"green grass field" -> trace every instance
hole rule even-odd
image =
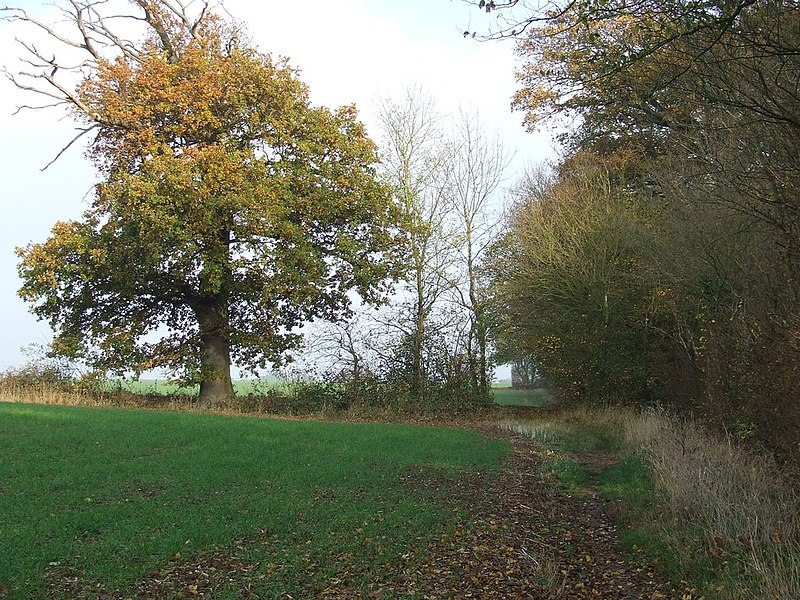
[[[551,394],[547,390],[541,389],[513,389],[510,387],[493,387],[494,402],[499,405],[506,406],[540,407],[551,403],[553,399]]]
[[[110,380],[105,382],[103,389],[107,391],[123,390],[134,394],[167,396],[172,395],[183,395],[196,396],[199,392],[199,386],[182,386],[165,380],[151,379],[142,379],[138,380]],[[233,384],[235,393],[239,396],[243,396],[264,394],[271,389],[277,388],[285,388],[285,383],[278,380],[234,380]]]
[[[344,578],[359,587],[393,570],[409,548],[421,548],[454,525],[459,513],[447,499],[455,475],[464,469],[495,470],[509,451],[507,446],[462,429],[275,420],[191,414],[0,403],[0,598],[59,598],[68,584],[70,597],[135,596],[142,583],[168,568],[217,554],[242,566],[234,584],[221,575],[215,598],[238,598],[247,585],[255,597],[314,596],[331,580]],[[422,472],[440,477],[436,486],[411,486],[403,476]],[[187,591],[175,590],[175,598]]]

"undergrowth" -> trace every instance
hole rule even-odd
[[[547,468],[563,479],[570,489],[591,485],[602,495],[621,504],[628,529],[623,539],[628,547],[650,558],[681,588],[689,582],[705,598],[800,599],[800,525],[798,493],[769,454],[742,447],[733,437],[720,439],[707,433],[698,423],[675,417],[658,408],[639,412],[629,409],[579,409],[555,414],[540,420],[516,420],[505,425],[557,451]],[[580,470],[580,458],[573,454],[585,451],[610,451],[618,454],[618,461],[592,477]]]

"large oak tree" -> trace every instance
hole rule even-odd
[[[87,54],[80,81],[74,89],[56,78],[60,60],[26,44],[39,69],[11,77],[18,86],[44,93],[69,106],[82,131],[93,135],[88,152],[103,177],[82,220],[56,223],[48,240],[19,249],[23,296],[40,318],[48,320],[55,332],[53,351],[82,360],[103,372],[164,368],[200,385],[200,402],[219,403],[232,396],[231,363],[255,369],[279,360],[298,340],[296,328],[315,316],[334,318],[349,310],[349,292],[355,289],[368,300],[379,296],[390,272],[399,218],[388,191],[375,178],[376,149],[350,106],[334,110],[311,106],[308,89],[287,64],[260,53],[243,41],[241,31],[211,12],[207,2],[191,16],[189,3],[165,0],[130,1],[132,21],[145,29],[143,41],[132,43],[109,27],[116,22],[101,14],[104,4],[70,0],[66,10],[75,36],[74,40],[17,10],[10,16],[43,27],[51,37]]]

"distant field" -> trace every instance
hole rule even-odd
[[[261,597],[316,597],[328,581],[340,578],[361,586],[377,580],[403,564],[403,556],[424,550],[433,539],[453,528],[460,510],[447,501],[455,476],[464,469],[495,470],[509,451],[508,446],[463,429],[275,420],[176,413],[0,403],[0,597],[17,599],[67,597],[138,597],[154,581],[164,580],[163,573],[193,569],[199,563],[218,580],[214,598]],[[157,597],[191,597],[191,582],[178,581],[176,589],[156,592]],[[436,485],[418,485],[427,478],[435,478]]]
[[[108,392],[120,389],[136,394],[151,395],[173,395],[177,394],[195,396],[199,393],[199,386],[180,386],[165,380],[147,379],[141,379],[137,381],[127,380],[113,380],[106,382],[104,387]],[[235,393],[240,396],[263,394],[270,389],[286,386],[282,381],[274,380],[234,380],[233,384]]]
[[[164,380],[144,379],[138,381],[124,380],[110,381],[106,383],[106,390],[112,390],[121,389],[135,394],[154,395],[166,395],[181,394],[196,396],[199,391],[199,386],[182,387]],[[524,406],[537,407],[546,405],[552,401],[552,396],[548,391],[540,389],[526,390],[513,390],[509,384],[500,384],[493,385],[494,400],[496,404],[506,406]],[[235,393],[239,396],[256,395],[263,394],[272,389],[279,388],[285,388],[286,384],[278,380],[235,380],[233,384]]]
[[[539,407],[549,404],[553,399],[551,394],[547,390],[541,389],[513,389],[510,387],[493,387],[492,391],[494,396],[494,400],[496,404],[504,406],[516,406]]]

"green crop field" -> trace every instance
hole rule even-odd
[[[134,394],[151,395],[185,395],[196,396],[199,391],[199,386],[183,386],[161,379],[142,379],[138,380],[107,380],[102,387],[106,391],[123,390]],[[235,393],[239,396],[256,395],[263,394],[276,387],[282,389],[286,387],[285,382],[275,379],[267,379],[263,380],[234,380],[233,384]]]
[[[209,577],[220,576],[214,598],[236,598],[247,588],[255,597],[314,596],[331,580],[348,577],[357,587],[395,569],[402,556],[454,527],[459,511],[448,499],[450,482],[464,469],[495,470],[509,451],[507,445],[486,439],[472,431],[448,428],[274,420],[194,414],[0,403],[0,596],[10,598],[133,596],[166,570],[213,559]],[[408,481],[435,476],[437,485],[414,486]],[[225,578],[223,564],[238,569],[236,578]],[[184,588],[169,592],[176,597],[187,592]]]
[[[198,394],[198,386],[182,387],[164,380],[148,379],[142,379],[137,381],[127,380],[109,380],[104,387],[107,391],[121,389],[135,394],[150,395],[169,395],[182,394],[194,396]],[[551,403],[553,399],[551,394],[545,389],[513,389],[507,384],[495,384],[492,390],[495,403],[504,406],[518,406],[539,407]],[[285,382],[278,380],[235,380],[233,384],[235,393],[239,396],[257,395],[266,393],[277,388],[285,391],[288,387]]]
[[[492,391],[495,403],[504,406],[516,406],[539,407],[549,404],[553,399],[551,394],[547,390],[541,389],[514,389],[507,387],[493,387]]]

